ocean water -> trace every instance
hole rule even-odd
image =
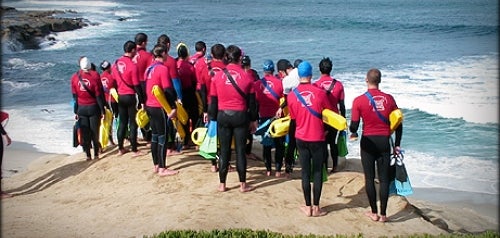
[[[150,50],[161,33],[169,35],[174,46],[183,41],[194,51],[194,42],[204,40],[209,47],[216,43],[239,45],[251,58],[253,66],[261,73],[261,64],[266,59],[276,60],[283,58],[293,61],[298,58],[310,61],[315,67],[323,57],[330,57],[334,64],[333,76],[344,83],[348,121],[353,99],[367,90],[364,81],[365,73],[372,67],[380,68],[383,75],[381,89],[393,95],[405,116],[402,146],[405,150],[405,163],[413,186],[417,188],[445,188],[458,191],[498,194],[498,103],[499,99],[498,36],[498,1],[476,0],[343,1],[308,0],[272,1],[263,0],[251,1],[206,0],[190,1],[130,1],[21,1],[2,1],[2,5],[15,7],[21,10],[55,9],[77,11],[65,16],[86,18],[92,25],[79,30],[54,34],[57,43],[43,42],[41,50],[24,50],[14,43],[2,45],[2,65],[1,88],[2,109],[12,116],[6,128],[13,140],[31,144],[41,152],[74,154],[82,151],[72,147],[72,130],[73,118],[69,78],[78,68],[77,61],[80,56],[86,55],[97,65],[103,60],[113,61],[121,55],[123,43],[141,32],[148,34]],[[349,142],[348,158],[359,158],[359,142]],[[316,66],[312,77],[320,77]],[[170,53],[176,55],[173,47]]]

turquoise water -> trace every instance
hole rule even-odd
[[[353,98],[365,92],[364,76],[369,68],[377,66],[383,73],[381,89],[393,95],[405,114],[403,141],[402,145],[406,151],[405,162],[414,186],[426,188],[449,188],[454,190],[498,194],[498,3],[494,1],[390,1],[386,0],[366,1],[215,1],[141,1],[140,6],[134,1],[88,1],[84,2],[62,1],[39,2],[35,1],[3,1],[2,5],[25,9],[69,9],[77,11],[76,15],[88,19],[92,26],[76,31],[59,33],[54,37],[59,40],[54,44],[43,43],[41,51],[4,48],[2,58],[2,107],[11,114],[8,130],[14,140],[32,144],[40,151],[55,153],[75,153],[81,150],[71,148],[71,129],[73,118],[70,102],[69,78],[76,69],[79,56],[86,55],[96,64],[105,59],[111,61],[121,56],[123,43],[132,39],[137,32],[144,32],[150,36],[149,50],[160,34],[168,34],[174,45],[182,41],[189,45],[193,53],[195,41],[202,40],[209,46],[218,43],[239,45],[250,56],[254,67],[261,73],[261,64],[266,59],[304,59],[316,66],[323,57],[330,57],[334,64],[333,76],[344,83],[348,113],[348,121]],[[359,158],[359,143],[349,143],[349,158]],[[312,77],[320,77],[316,67]],[[127,21],[117,21],[124,16]]]

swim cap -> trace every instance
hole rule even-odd
[[[268,71],[273,72],[274,70],[274,64],[272,60],[265,60],[263,64],[263,71]]]
[[[284,71],[289,68],[293,68],[293,65],[290,63],[291,62],[285,59],[279,59],[277,63],[277,67],[278,71]]]
[[[104,60],[101,64],[100,66],[102,70],[104,70],[110,67],[110,63],[108,61]]]
[[[80,60],[80,68],[85,71],[87,71],[91,69],[91,64],[87,57],[82,57]]]
[[[297,68],[298,69],[298,73],[300,78],[312,76],[312,67],[310,63],[306,61],[304,61],[300,63]]]

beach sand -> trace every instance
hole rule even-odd
[[[83,154],[70,155],[46,154],[27,151],[26,148],[15,148],[7,147],[4,158],[3,172],[21,166],[2,180],[2,190],[12,193],[14,197],[1,200],[1,237],[139,237],[156,234],[166,230],[188,229],[199,230],[246,228],[293,234],[314,234],[323,235],[346,234],[362,234],[366,237],[392,236],[418,234],[474,233],[489,230],[498,231],[498,200],[494,206],[487,201],[473,201],[458,197],[454,204],[433,203],[419,198],[438,196],[450,196],[449,193],[422,189],[415,189],[416,194],[423,192],[429,195],[412,196],[407,199],[399,196],[390,196],[388,209],[389,223],[372,222],[363,213],[370,210],[364,189],[364,180],[359,159],[341,160],[341,171],[330,175],[324,185],[320,206],[329,213],[322,217],[307,217],[298,209],[304,202],[301,187],[300,168],[296,168],[291,179],[269,177],[265,176],[265,167],[262,161],[248,160],[247,182],[256,188],[252,192],[240,193],[237,172],[229,173],[227,183],[229,190],[223,193],[216,191],[219,184],[218,174],[210,172],[210,162],[202,158],[193,150],[182,155],[167,158],[170,168],[181,170],[177,176],[159,177],[153,173],[150,153],[133,159],[130,153],[118,157],[116,148],[108,148],[100,160],[86,161]],[[23,169],[19,160],[40,156]],[[255,143],[254,154],[261,155],[261,146]],[[469,209],[476,206],[483,206],[483,210]],[[148,152],[148,148],[140,147],[144,152]]]

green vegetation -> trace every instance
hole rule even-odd
[[[180,230],[166,231],[156,235],[150,236],[143,236],[146,238],[204,238],[208,237],[229,238],[364,238],[363,234],[351,235],[341,235],[327,236],[308,234],[310,235],[287,235],[263,230],[237,229],[230,229],[228,230],[216,230],[206,231],[184,230]],[[393,238],[499,238],[499,232],[487,231],[476,234],[446,234],[435,236],[434,235],[422,234],[407,236],[393,236]]]

